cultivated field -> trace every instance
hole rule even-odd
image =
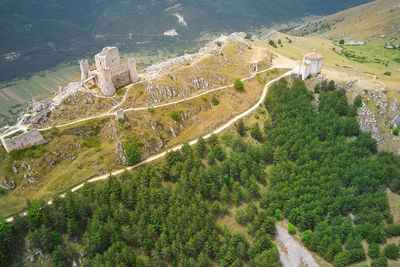
[[[34,98],[38,100],[43,99],[47,97],[58,89],[60,85],[64,86],[70,82],[73,81],[79,80],[80,77],[79,66],[62,66],[50,71],[40,73],[28,79],[18,80],[13,82],[0,84],[0,126],[7,124],[11,125],[15,123],[16,117],[20,111],[25,109],[28,101]]]

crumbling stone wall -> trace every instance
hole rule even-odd
[[[129,71],[127,71],[120,74],[116,75],[112,77],[112,81],[116,89],[117,88],[121,87],[129,83],[130,81]]]
[[[42,135],[38,130],[34,129],[26,133],[24,133],[18,136],[13,137],[12,139],[4,140],[3,141],[3,145],[8,153],[12,151],[21,150],[29,148],[33,146],[42,144],[46,142]]]

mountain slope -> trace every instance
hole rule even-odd
[[[392,36],[398,34],[400,30],[400,2],[397,0],[379,0],[359,6],[328,16],[316,21],[311,22],[295,29],[291,33],[299,35],[319,35],[322,37],[329,39],[343,39],[348,41],[352,40],[357,41],[366,41],[381,37],[381,35]]]
[[[400,140],[398,136],[400,128],[400,93],[399,89],[400,79],[400,60],[399,49],[396,49],[396,45],[400,45],[400,24],[399,20],[400,12],[400,6],[399,1],[391,0],[380,0],[313,21],[295,28],[289,32],[298,36],[281,36],[283,47],[278,47],[277,52],[289,57],[299,60],[309,51],[315,48],[324,56],[324,65],[322,75],[341,83],[346,90],[349,99],[354,100],[359,94],[363,100],[363,105],[358,111],[360,125],[362,130],[370,132],[377,141],[380,149],[400,154]],[[351,41],[363,41],[363,45],[356,46],[346,44]]]
[[[183,40],[192,40],[198,38],[201,32],[244,31],[254,27],[269,26],[273,24],[296,20],[311,15],[325,15],[367,2],[369,0],[350,0],[342,1],[325,0],[323,4],[319,1],[314,0],[298,1],[294,0],[276,1],[211,1],[178,1],[156,0],[151,1],[137,0],[124,1],[116,0],[112,1],[96,0],[80,1],[76,0],[66,1],[56,1],[32,0],[16,1],[7,0],[0,3],[0,32],[2,39],[0,46],[0,68],[0,81],[20,77],[32,72],[46,69],[63,61],[74,60],[88,53],[93,53],[103,46],[113,44],[118,44],[122,51],[135,51],[146,43],[146,49],[157,49],[171,44],[171,38],[163,35],[165,31],[175,28],[181,37],[172,38],[172,44],[180,43],[187,46]],[[188,24],[179,23],[175,13],[181,14]],[[14,57],[7,57],[11,52]]]

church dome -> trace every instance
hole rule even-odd
[[[315,61],[324,59],[323,58],[323,56],[317,53],[315,48],[312,52],[305,55],[304,58],[305,59]]]

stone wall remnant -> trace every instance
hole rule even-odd
[[[15,136],[10,139],[2,139],[2,142],[4,147],[9,154],[12,151],[16,151],[26,149],[31,147],[37,145],[43,144],[47,142],[42,135],[37,129],[34,129],[30,131],[22,134],[18,136]]]

